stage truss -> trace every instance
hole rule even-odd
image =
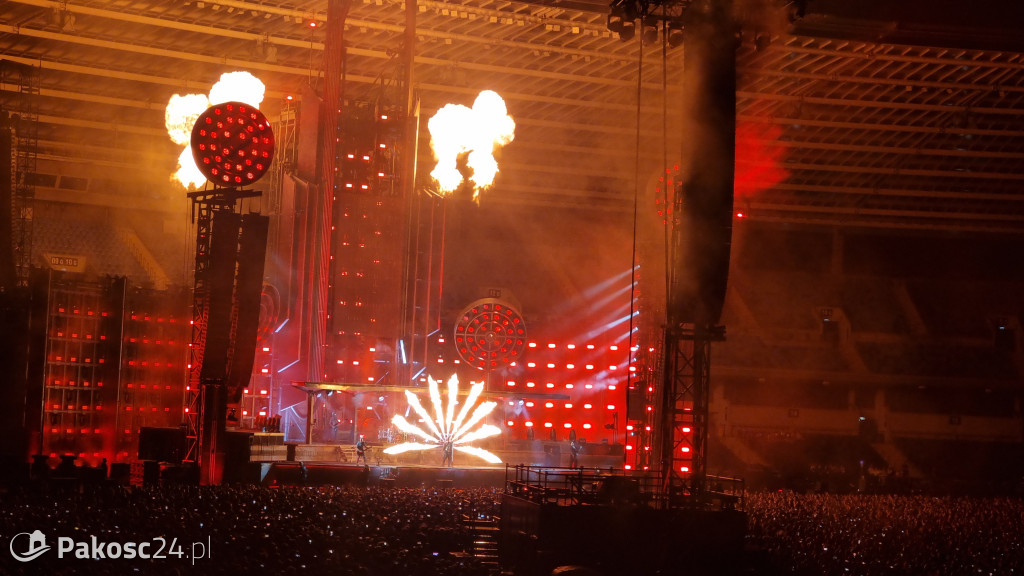
[[[712,342],[724,340],[724,326],[685,325],[668,329],[665,338],[665,368],[660,407],[661,459],[662,486],[671,506],[689,506],[699,503],[706,492],[707,464],[707,444],[709,417],[708,409],[710,384],[710,351]]]

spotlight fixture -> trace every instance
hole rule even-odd
[[[631,40],[635,35],[636,28],[634,20],[624,20],[622,23],[622,28],[619,32],[619,38],[624,42]]]
[[[768,48],[771,43],[771,38],[769,34],[761,32],[755,33],[754,43],[756,52],[761,52]]]
[[[659,28],[663,29],[666,36],[665,40],[672,48],[683,44],[683,23],[680,15],[673,16],[674,20],[670,21],[664,12],[659,16],[653,12],[663,3],[659,0],[611,0],[607,22],[607,30],[616,33],[623,42],[631,40],[637,33],[637,19],[641,28],[641,37],[643,45],[652,45],[657,43],[659,34]]]
[[[607,29],[612,32],[617,33],[621,33],[623,27],[624,17],[625,16],[624,11],[620,6],[612,6],[608,18]]]
[[[642,33],[641,37],[644,45],[652,45],[656,43],[658,39],[658,21],[652,17],[647,17],[643,19],[642,28]]]
[[[673,21],[668,23],[667,28],[667,37],[668,45],[673,48],[682,45],[684,39],[683,24],[678,21]]]

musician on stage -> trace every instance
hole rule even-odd
[[[360,435],[358,440],[355,445],[356,451],[356,459],[355,463],[358,464],[361,458],[364,465],[368,465],[366,454],[366,449],[367,447],[363,435]]]
[[[569,446],[570,458],[569,467],[574,468],[579,467],[579,454],[582,448],[576,437],[575,430],[570,430],[570,439]]]
[[[442,451],[443,453],[441,466],[443,467],[447,465],[449,467],[453,467],[453,442],[448,440],[443,444]]]

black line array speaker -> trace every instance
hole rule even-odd
[[[207,315],[206,336],[200,377],[202,381],[225,379],[227,369],[227,357],[230,345],[235,274],[241,219],[241,215],[228,211],[216,211],[213,216],[211,226],[210,253],[209,267],[207,273]]]
[[[671,324],[692,323],[707,326],[719,322],[726,292],[731,244],[734,182],[736,111],[736,68],[737,30],[725,10],[715,4],[706,12],[697,14],[687,26],[683,101],[685,141],[682,157],[682,172],[675,199],[675,224],[673,228],[672,291],[668,300],[668,316]]]
[[[627,391],[627,419],[632,420],[641,420],[646,418],[646,411],[647,399],[643,383],[634,383]]]
[[[234,348],[228,373],[226,392],[226,399],[229,404],[240,401],[242,392],[248,383],[252,372],[258,332],[265,257],[269,224],[269,217],[257,214],[248,214],[242,217],[240,247],[238,255],[238,265],[236,295],[237,313],[235,327]]]

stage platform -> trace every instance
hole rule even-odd
[[[384,454],[385,444],[370,444],[367,450],[367,467],[361,461],[357,466],[355,448],[352,444],[304,443],[285,442],[283,433],[229,432],[226,436],[225,480],[258,483],[329,485],[334,484],[378,484],[401,487],[504,487],[506,466],[568,467],[569,463],[568,445],[563,442],[539,441],[514,441],[486,447],[501,459],[500,464],[491,464],[470,455],[456,452],[454,467],[442,467],[440,449],[409,452],[398,455]],[[602,444],[590,445],[578,458],[578,465],[591,470],[621,469],[624,461],[622,444]]]
[[[229,432],[227,436],[233,461],[266,462],[303,462],[307,464],[354,464],[356,459],[355,447],[351,444],[286,442],[282,433],[259,433]],[[455,452],[455,467],[471,469],[494,467],[503,470],[506,464],[517,465],[560,467],[571,464],[567,442],[517,440],[498,445],[483,446],[500,458],[501,464],[490,465],[480,459],[466,454]],[[429,467],[441,465],[440,449],[409,452],[397,455],[384,454],[387,444],[370,443],[367,450],[367,461],[371,466],[384,467]],[[578,465],[590,468],[621,468],[624,463],[624,445],[605,443],[587,445],[578,457]]]
[[[444,467],[411,465],[405,466],[384,466],[322,462],[312,463],[283,461],[277,462],[249,463],[246,467],[246,477],[237,480],[268,485],[297,486],[375,486],[392,488],[447,489],[487,488],[500,491],[504,489],[506,472],[505,467]]]

